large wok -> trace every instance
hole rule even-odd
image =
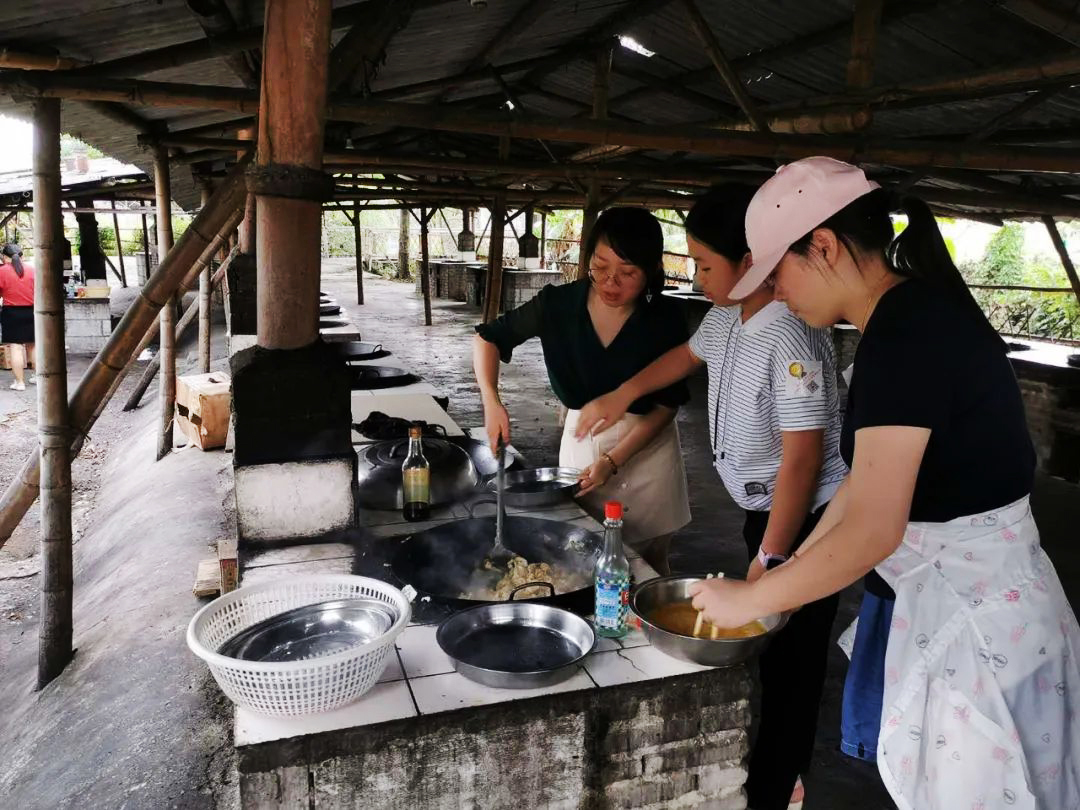
[[[482,600],[464,599],[460,594],[478,584],[477,575],[492,547],[496,522],[494,517],[479,517],[453,521],[407,536],[393,553],[391,567],[394,574],[422,594],[444,600],[459,608],[485,604]],[[596,534],[567,522],[512,515],[505,517],[504,544],[531,563],[545,562],[566,572],[582,574],[586,586],[571,592],[524,600],[555,605],[584,615],[593,611],[592,578],[596,560],[602,548],[602,539]],[[492,586],[499,578],[499,573],[488,573]]]

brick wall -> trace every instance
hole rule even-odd
[[[105,345],[112,330],[110,303],[107,299],[74,299],[65,301],[65,344],[69,353],[77,354],[84,353],[95,354]]]
[[[415,808],[591,808],[741,810],[747,806],[743,789],[748,742],[750,678],[745,667],[735,667],[649,681],[535,698],[238,748],[241,806],[249,808]]]
[[[532,270],[527,271],[517,270],[508,270],[503,273],[502,298],[502,310],[505,312],[520,306],[533,298],[542,288],[548,284],[560,285],[566,282],[562,271]]]

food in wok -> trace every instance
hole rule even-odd
[[[560,566],[546,563],[530,563],[523,557],[516,555],[509,561],[505,574],[493,585],[489,586],[478,584],[462,593],[461,598],[489,601],[505,601],[510,599],[512,590],[528,583],[543,582],[551,584],[555,594],[568,593],[585,587],[588,583],[587,578],[580,573],[564,571]],[[516,592],[514,599],[524,599],[548,596],[550,592],[547,587],[535,586]],[[485,559],[481,573],[490,582],[491,575],[502,570],[494,566],[490,559]]]

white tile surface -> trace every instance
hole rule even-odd
[[[388,662],[382,675],[377,682],[380,683],[403,680],[405,677],[403,669],[401,665],[399,654],[395,648],[392,655],[388,656]]]
[[[475,683],[456,673],[413,679],[409,681],[421,714],[429,714],[529,698],[547,694],[561,693],[594,688],[593,682],[584,671],[580,670],[569,679],[549,687],[537,689],[498,689]]]
[[[619,640],[622,648],[630,648],[642,646],[649,644],[636,618],[626,635]]]
[[[336,543],[322,543],[320,544],[300,545],[258,552],[250,557],[245,564],[245,568],[251,568],[289,563],[306,562],[351,557],[355,551],[351,545]]]
[[[398,638],[396,642],[401,658],[404,670],[409,679],[427,676],[454,672],[454,665],[451,659],[442,652],[435,639],[437,627],[433,625],[413,625],[406,628]]]
[[[398,680],[393,682],[379,683],[357,701],[334,711],[293,718],[272,718],[237,707],[235,714],[235,745],[241,746],[341,729],[374,724],[416,716],[416,709],[405,680]]]
[[[585,668],[600,687],[605,687],[703,671],[710,668],[681,661],[671,657],[650,646],[643,646],[619,651],[601,652],[594,653],[586,659]]]

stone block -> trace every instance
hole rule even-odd
[[[108,334],[107,325],[99,320],[74,320],[65,323],[65,333],[73,337],[102,337]]]

